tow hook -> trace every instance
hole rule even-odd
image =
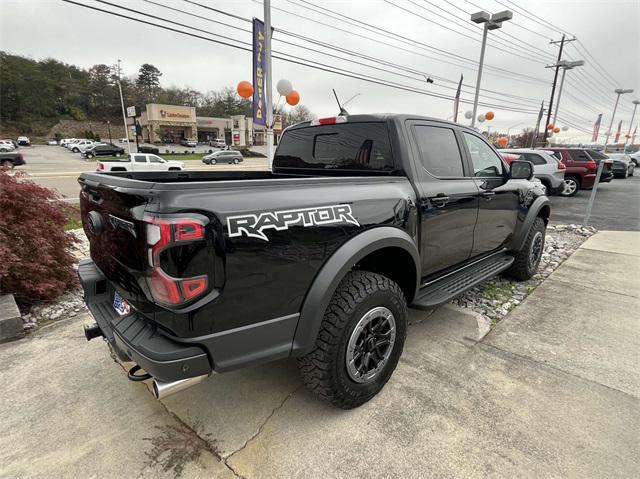
[[[83,326],[84,330],[85,337],[87,341],[91,341],[92,339],[97,338],[103,336],[103,334],[98,324],[96,323],[92,323],[94,324],[86,324]]]

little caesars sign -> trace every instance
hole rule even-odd
[[[153,121],[158,121],[162,123],[169,123],[173,122],[186,123],[195,123],[196,121],[195,108],[189,107],[170,105],[150,104],[147,107],[148,120]]]

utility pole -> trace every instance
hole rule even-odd
[[[617,94],[615,103],[614,108],[610,122],[609,127],[606,133],[605,141],[604,145],[603,152],[606,153],[606,149],[611,133],[611,131],[620,97],[622,94],[633,93],[634,89],[623,89],[619,88],[613,91]]]
[[[639,103],[640,105],[640,101],[636,100],[633,101],[634,106],[633,111],[631,118],[628,134],[626,135],[630,138],[625,138],[625,144],[624,148],[623,153],[626,153],[627,147],[627,142],[631,137],[631,133],[635,116],[636,110]]]
[[[544,126],[543,142],[543,146],[546,146],[548,131],[547,127],[551,121],[551,115],[553,111],[553,100],[555,93],[557,82],[559,69],[561,65],[564,44],[576,40],[576,37],[566,40],[564,33],[560,41],[551,41],[550,44],[555,44],[559,43],[560,45],[557,61],[555,65],[550,67],[555,67],[555,71],[551,94],[549,105],[547,113],[547,118],[546,123]]]
[[[270,0],[263,0],[264,10],[265,47],[265,63],[266,69],[265,73],[266,101],[266,129],[267,155],[269,167],[271,170],[274,154],[273,119],[272,94],[272,66],[271,43],[272,30],[271,25],[271,13]]]
[[[475,126],[476,117],[478,105],[480,86],[482,75],[488,31],[501,28],[502,22],[507,21],[512,19],[513,13],[509,9],[492,15],[485,11],[480,11],[471,15],[471,21],[477,24],[483,23],[483,35],[478,70],[473,107],[473,115],[471,121],[471,127]]]
[[[124,104],[122,91],[121,84],[121,61],[122,60],[118,59],[116,68],[117,74],[117,81],[121,103],[122,112],[125,131],[125,135],[127,139],[127,147],[129,155],[131,155],[131,142],[129,141],[128,124],[127,126],[126,114]]]

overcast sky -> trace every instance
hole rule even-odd
[[[369,0],[335,1],[272,0],[272,22],[274,27],[387,62],[384,66],[276,31],[272,47],[275,51],[349,71],[358,76],[366,76],[439,95],[453,96],[459,76],[464,74],[463,100],[472,101],[477,72],[475,63],[479,57],[482,31],[469,21],[468,14],[483,9],[493,13],[509,8],[514,12],[512,21],[506,22],[501,30],[490,32],[480,100],[496,106],[479,108],[478,112],[495,111],[495,120],[483,124],[503,131],[512,126],[512,132],[534,124],[541,101],[549,99],[554,70],[543,68],[557,56],[558,47],[548,41],[561,39],[556,27],[576,36],[582,43],[572,42],[565,47],[566,59],[585,60],[586,66],[568,72],[560,107],[558,126],[573,125],[590,130],[598,113],[604,113],[602,132],[606,131],[615,99],[614,87],[634,88],[637,92],[622,97],[613,129],[622,118],[624,131],[629,128],[633,100],[640,98],[640,2],[636,0],[585,1],[581,0],[472,0]],[[105,14],[57,0],[2,0],[0,7],[0,49],[36,59],[50,57],[86,68],[98,63],[112,64],[120,57],[125,74],[134,76],[141,63],[152,63],[162,71],[162,86],[188,86],[204,91],[235,85],[239,80],[251,80],[251,53]],[[360,93],[347,107],[351,113],[384,112],[406,112],[444,118],[452,116],[452,100],[387,87],[274,59],[274,83],[281,78],[289,78],[302,97],[300,101],[321,117],[338,112],[330,88],[335,88],[343,101]],[[251,34],[234,28],[250,29],[252,24],[179,0],[153,0],[180,11],[176,12],[142,0],[110,0],[115,4],[245,42],[251,42]],[[262,1],[193,0],[245,18],[263,17]],[[137,14],[91,0],[73,1],[140,18]],[[560,137],[577,141],[590,137],[573,127]],[[215,39],[221,39],[174,24],[171,28]],[[343,60],[291,45],[292,43],[349,59]],[[421,72],[435,77],[434,84],[426,84]],[[545,20],[547,27],[531,17],[532,13]],[[350,25],[344,22],[348,17],[358,20]],[[472,107],[467,104],[461,106],[461,114]],[[215,24],[193,14],[221,22]],[[147,21],[171,25],[148,17]]]

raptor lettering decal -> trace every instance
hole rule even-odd
[[[279,231],[288,229],[291,225],[301,225],[305,227],[335,224],[351,224],[357,226],[361,226],[353,215],[350,205],[343,204],[281,211],[266,212],[258,214],[250,214],[228,217],[227,222],[229,237],[236,237],[244,235],[249,237],[261,239],[265,241],[269,240],[264,231],[270,229]]]

